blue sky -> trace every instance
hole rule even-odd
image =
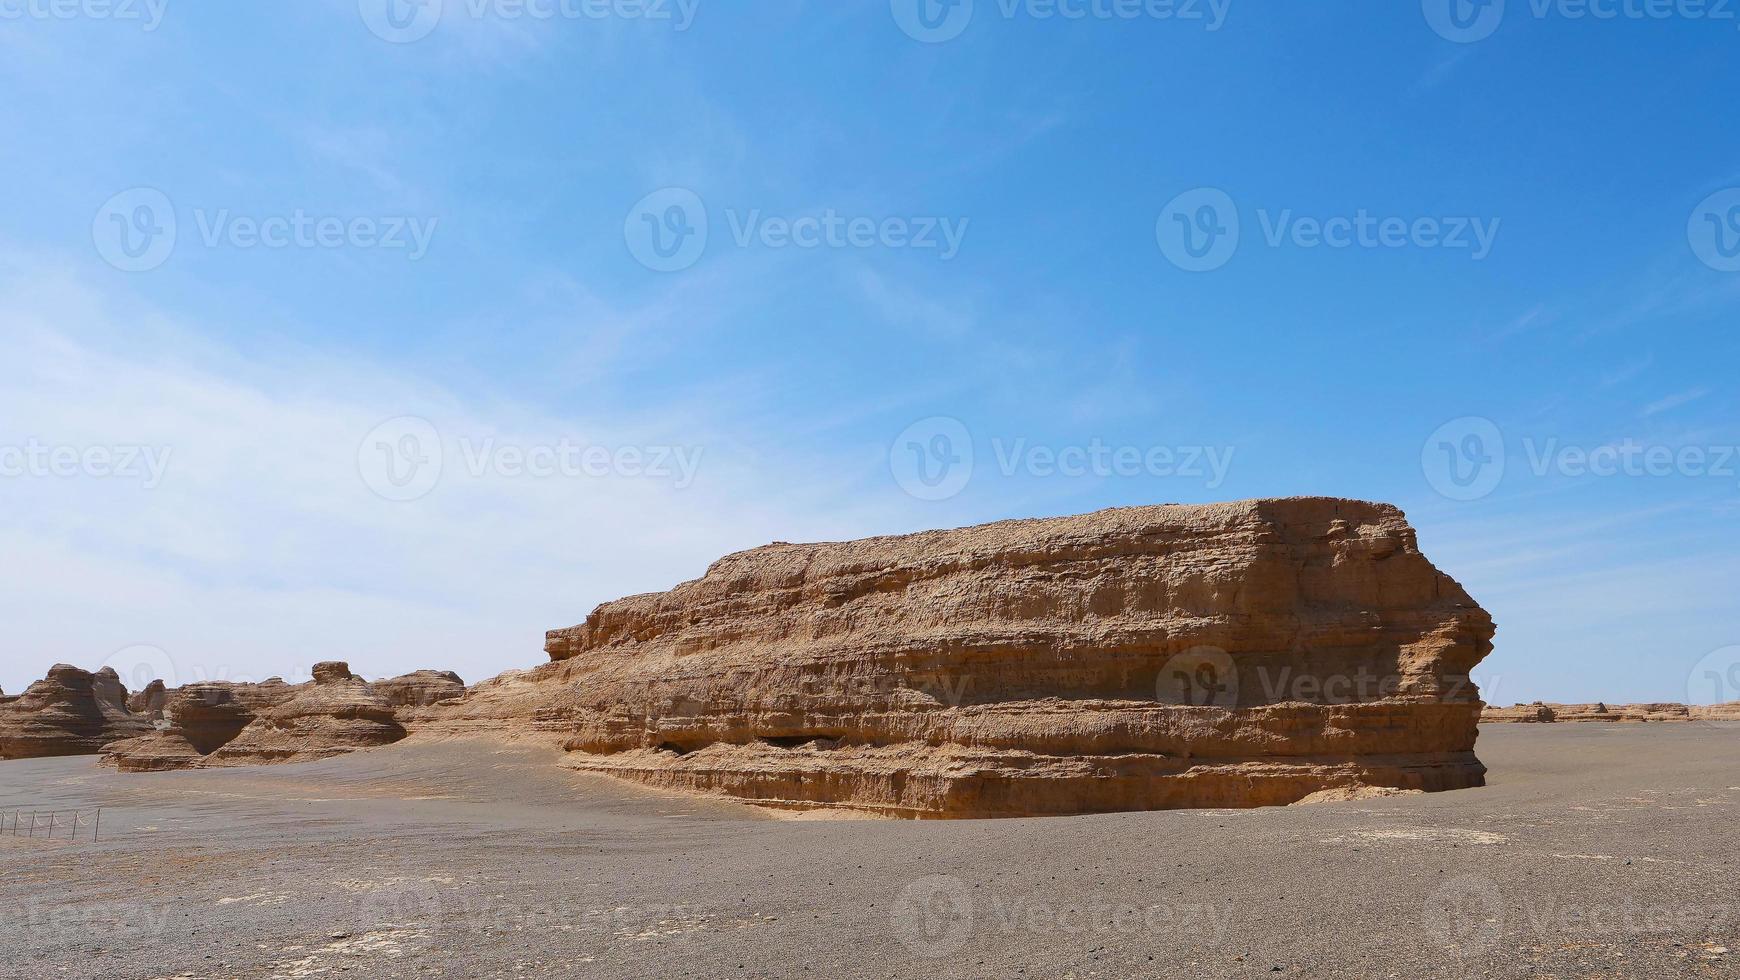
[[[0,331],[9,367],[0,386],[4,562],[0,686],[15,692],[54,661],[155,665],[178,678],[296,676],[333,657],[371,676],[436,665],[476,678],[539,662],[542,629],[578,622],[597,601],[675,585],[725,552],[771,541],[828,539],[1148,503],[1321,493],[1393,501],[1407,510],[1429,555],[1495,614],[1498,648],[1479,673],[1491,701],[1701,699],[1687,682],[1740,663],[1740,465],[1734,372],[1740,288],[1740,133],[1728,108],[1740,27],[1732,17],[1575,17],[1578,7],[1517,0],[1454,20],[1422,3],[1064,5],[977,0],[916,21],[915,1],[558,5],[452,0],[385,19],[387,0],[258,5],[81,1],[57,17],[44,0],[0,2]]]

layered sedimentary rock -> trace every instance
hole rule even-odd
[[[315,761],[356,750],[390,744],[404,738],[407,731],[395,719],[393,706],[373,691],[366,681],[351,674],[347,663],[329,662],[315,665],[313,684],[303,686],[295,695],[280,704],[263,710],[233,739],[208,755],[203,765],[226,766],[284,762]]]
[[[604,604],[579,625],[548,634],[549,666],[485,683],[435,711],[429,729],[456,733],[514,731],[562,740],[572,766],[661,786],[787,807],[839,806],[907,816],[965,817],[1291,803],[1322,791],[1382,787],[1438,791],[1480,785],[1485,771],[1473,753],[1481,704],[1468,672],[1491,650],[1492,621],[1462,588],[1427,562],[1401,512],[1387,505],[1311,497],[1201,506],[1146,507],[841,543],[772,545],[725,557],[700,578],[669,591]]]
[[[46,678],[31,685],[22,695],[0,706],[0,759],[9,759],[94,754],[113,742],[148,732],[151,724],[128,711],[126,689],[112,667],[93,673],[62,663],[51,668]]]
[[[165,727],[142,737],[112,743],[105,751],[104,761],[124,771],[159,771],[190,768],[203,765],[207,757],[239,736],[262,712],[288,701],[309,685],[291,685],[276,677],[260,683],[210,681],[190,684],[166,693],[163,713]]]
[[[129,696],[127,705],[130,712],[148,721],[155,723],[163,721],[167,702],[167,689],[161,678],[150,681],[144,689]]]
[[[1707,706],[1690,706],[1678,703],[1647,703],[1610,705],[1606,703],[1569,704],[1534,702],[1506,708],[1488,706],[1481,715],[1482,723],[1524,723],[1593,722],[1643,723],[1715,720],[1740,720],[1740,702]]]
[[[104,760],[125,772],[312,761],[399,741],[407,732],[395,716],[395,706],[340,661],[316,664],[312,682],[292,686],[276,678],[260,684],[214,682],[190,685],[171,693],[167,713],[175,720],[169,729],[111,745]],[[423,687],[433,692],[440,684]],[[403,687],[417,689],[415,681]]]
[[[370,687],[392,707],[422,708],[463,697],[466,692],[465,682],[456,673],[449,671],[423,670],[393,678],[376,681]]]

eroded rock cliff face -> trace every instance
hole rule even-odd
[[[487,682],[430,712],[429,730],[456,733],[520,732],[561,740],[574,767],[656,785],[786,807],[836,806],[918,817],[1012,816],[1158,808],[1281,805],[1323,790],[1365,787],[1442,790],[1481,785],[1485,771],[1473,753],[1481,704],[1468,672],[1491,650],[1493,622],[1462,588],[1427,562],[1401,512],[1391,506],[1321,497],[1197,506],[1157,506],[830,544],[776,544],[725,557],[699,578],[667,592],[608,602],[577,626],[548,634],[549,666]]]
[[[51,668],[46,678],[31,685],[22,695],[0,706],[0,759],[10,759],[95,754],[111,743],[150,731],[149,722],[132,714],[127,708],[128,692],[112,667],[93,673],[62,663]]]
[[[407,731],[395,719],[393,705],[378,694],[362,678],[352,675],[346,663],[328,662],[315,665],[313,682],[282,703],[263,710],[236,737],[206,757],[205,766],[227,766],[269,763],[314,761],[360,749],[388,745],[405,737]]]

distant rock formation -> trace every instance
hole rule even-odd
[[[169,693],[165,715],[172,720],[168,729],[110,745],[104,761],[124,771],[148,771],[311,761],[398,741],[407,735],[401,715],[411,716],[465,694],[463,682],[452,672],[422,671],[371,684],[352,674],[345,662],[326,662],[315,665],[312,682],[292,686],[275,677],[262,684],[213,682],[190,685]]]
[[[162,679],[154,679],[142,690],[129,696],[127,705],[130,712],[154,723],[163,721],[167,698],[167,690]]]
[[[915,817],[1013,816],[1182,807],[1243,807],[1292,803],[1323,791],[1382,787],[1435,791],[1482,785],[1484,770],[1473,752],[1481,703],[1468,673],[1491,650],[1492,620],[1461,588],[1424,558],[1400,510],[1381,504],[1308,497],[1200,506],[1157,506],[830,544],[776,544],[721,558],[702,577],[667,592],[607,602],[577,626],[548,634],[549,666],[479,684],[463,699],[431,710],[430,733],[514,733],[560,740],[573,767],[659,786],[790,808],[837,806]]]
[[[1486,706],[1481,715],[1481,723],[1523,723],[1592,722],[1639,723],[1740,720],[1740,702],[1709,706],[1689,706],[1677,703],[1649,703],[1610,705],[1606,703],[1578,704],[1547,703],[1538,701],[1530,704],[1518,704],[1512,707]]]
[[[464,682],[456,673],[449,671],[423,670],[393,678],[376,681],[371,685],[375,692],[394,708],[407,707],[420,708],[463,697],[467,691]]]
[[[205,760],[208,767],[319,760],[359,749],[391,744],[405,737],[407,731],[395,719],[394,706],[378,694],[364,680],[351,674],[347,663],[329,662],[315,665],[314,682],[283,703],[264,710],[231,741],[215,751]]]
[[[149,732],[150,723],[127,710],[127,690],[112,667],[93,673],[62,663],[51,668],[46,678],[31,685],[24,693],[0,706],[0,759],[10,759],[95,754],[112,742]]]

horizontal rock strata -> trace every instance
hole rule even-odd
[[[31,685],[22,695],[0,706],[0,759],[11,759],[96,754],[110,743],[150,731],[150,722],[131,713],[127,708],[128,692],[113,668],[106,668],[94,673],[61,663],[52,667],[44,679]]]
[[[149,771],[313,761],[357,750],[390,744],[406,737],[406,720],[465,693],[463,682],[452,672],[423,671],[371,684],[352,674],[344,662],[317,663],[310,683],[291,685],[275,678],[261,684],[214,682],[194,684],[168,692],[164,714],[169,721],[166,729],[112,744],[105,753],[105,761],[123,771]]]
[[[429,730],[457,733],[507,730],[561,739],[573,767],[650,784],[792,808],[833,806],[920,817],[1011,816],[1157,808],[1283,805],[1325,790],[1367,787],[1442,790],[1481,785],[1485,771],[1473,753],[1481,704],[1468,672],[1491,650],[1492,622],[1462,588],[1427,562],[1401,512],[1387,505],[1308,497],[1200,506],[1157,506],[831,544],[776,544],[725,557],[700,578],[667,592],[606,603],[579,625],[547,635],[551,665],[482,684],[431,714]]]

